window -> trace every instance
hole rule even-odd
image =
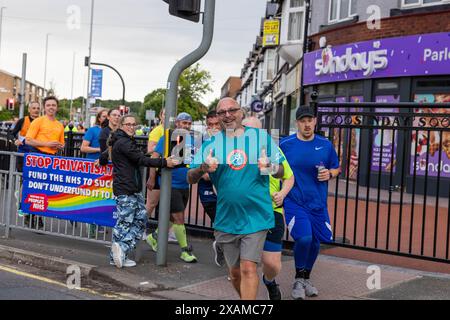
[[[287,41],[301,41],[303,36],[303,24],[305,7],[304,4],[304,0],[290,0],[290,4],[288,8],[288,24],[287,31],[288,29]]]
[[[347,20],[351,18],[356,15],[356,0],[330,0],[329,5],[329,23],[335,23]]]
[[[264,66],[264,75],[262,81],[266,82],[267,81],[271,82],[274,78],[276,73],[276,51],[273,49],[269,49],[265,51]]]
[[[405,8],[411,7],[428,6],[433,5],[446,4],[446,3],[450,4],[450,0],[402,0],[402,7],[407,7]]]

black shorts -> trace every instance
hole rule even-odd
[[[208,202],[202,203],[204,210],[210,219],[212,223],[214,223],[216,212],[217,202],[215,201],[211,202]]]
[[[266,241],[268,241],[277,244],[282,244],[285,231],[285,227],[284,218],[282,214],[277,212],[274,212],[275,222],[275,227],[269,230],[267,234]]]
[[[160,190],[159,178],[160,177],[156,176],[155,181],[155,186],[154,184],[153,190]]]
[[[171,192],[171,196],[170,213],[173,213],[184,212],[188,202],[189,198],[189,189],[176,189],[172,188]]]

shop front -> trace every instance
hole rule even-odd
[[[412,128],[421,127],[422,114],[438,114],[435,130],[428,130],[430,123],[424,124],[424,130],[410,130],[409,132],[397,130],[371,130],[370,134],[359,130],[326,130],[326,134],[332,135],[336,147],[340,154],[344,173],[351,179],[356,180],[358,171],[371,173],[382,178],[360,176],[361,183],[371,185],[378,183],[385,189],[393,189],[414,177],[418,192],[422,193],[426,187],[432,193],[436,193],[437,183],[425,184],[425,176],[429,181],[440,180],[447,185],[444,191],[448,198],[448,185],[450,180],[450,134],[448,125],[450,109],[439,103],[450,103],[450,32],[443,32],[373,40],[326,48],[306,54],[304,62],[304,84],[307,92],[317,91],[319,95],[318,102],[349,102],[360,103],[365,102],[388,103],[388,108],[374,108],[365,111],[387,113],[394,119],[396,114],[412,114],[417,115],[408,123]],[[418,107],[407,109],[394,107],[399,102],[427,103],[427,107]],[[363,111],[356,107],[349,111],[336,105],[335,109],[321,110],[338,113]],[[372,151],[360,154],[368,145]],[[407,170],[406,174],[397,168],[401,166]],[[401,160],[404,153],[408,155],[409,159]]]

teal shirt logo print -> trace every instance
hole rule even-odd
[[[248,161],[248,157],[246,153],[242,150],[233,150],[228,154],[227,159],[227,163],[231,169],[238,171],[238,170],[242,170],[246,165]]]

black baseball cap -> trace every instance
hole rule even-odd
[[[296,120],[299,120],[304,117],[315,117],[314,109],[308,106],[301,106],[297,109],[296,114]]]

